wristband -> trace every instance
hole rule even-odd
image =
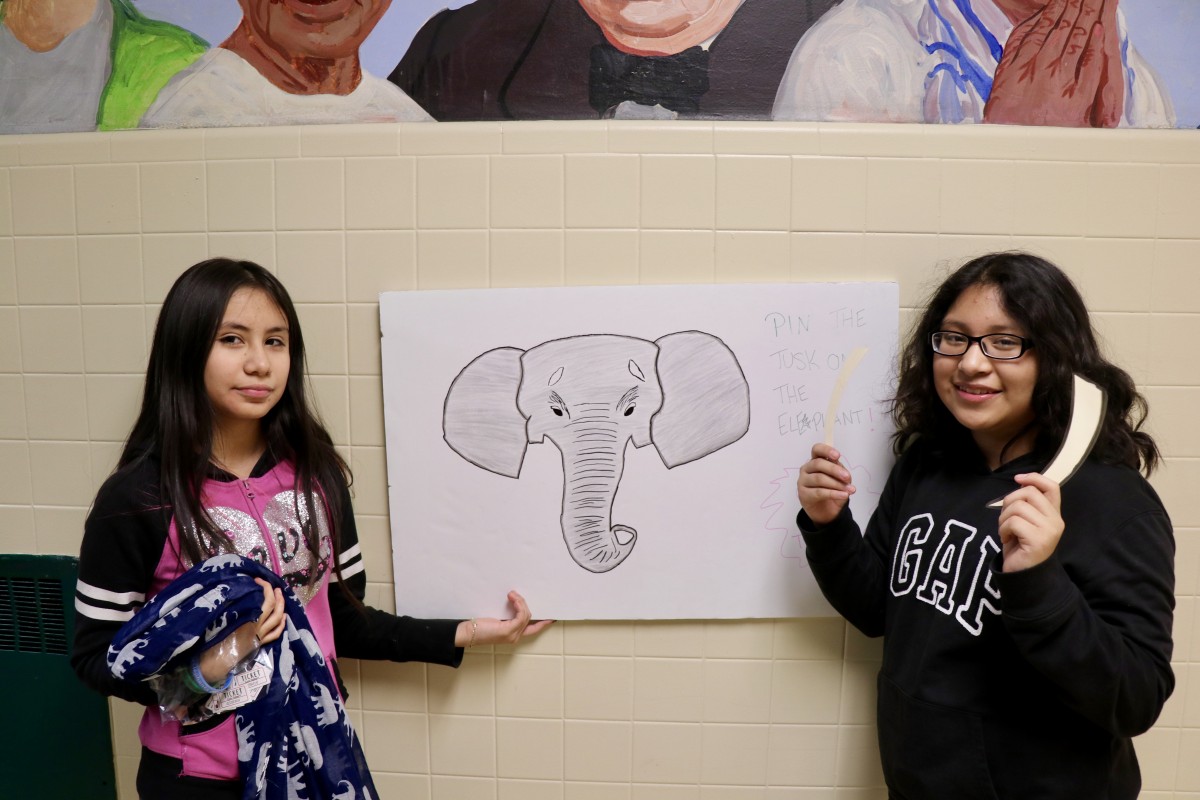
[[[190,671],[184,673],[184,681],[189,687],[198,693],[205,694],[216,694],[229,688],[233,681],[234,676],[231,671],[227,676],[223,685],[219,687],[214,687],[207,682],[200,669],[200,656],[198,655],[191,662]]]
[[[475,645],[478,624],[477,619],[473,618],[471,621],[472,627],[470,640],[467,646],[469,649]]]

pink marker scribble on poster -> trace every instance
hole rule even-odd
[[[780,477],[770,482],[770,491],[759,506],[768,513],[763,528],[781,538],[780,553],[781,558],[798,559],[804,558],[805,545],[795,521],[795,514],[799,509],[796,497],[796,487],[801,468],[786,468]],[[847,464],[857,496],[865,493],[877,498],[882,491],[874,486],[872,472],[865,466]],[[860,525],[865,525],[866,520],[860,520]]]

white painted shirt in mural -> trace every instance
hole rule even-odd
[[[97,108],[110,73],[111,64],[110,55],[113,20],[112,6],[107,2],[97,3],[93,17],[82,27],[66,36],[60,44],[47,52],[35,52],[18,40],[6,26],[0,23],[0,133],[68,132],[95,130],[97,121]]]
[[[777,94],[773,114],[776,119],[898,122],[981,122],[992,80],[1013,24],[992,0],[844,0],[808,31],[796,47]],[[1120,125],[1134,127],[1174,127],[1175,116],[1163,82],[1128,42],[1124,17],[1120,15],[1120,38],[1126,77],[1125,106]]]
[[[323,94],[296,95],[285,92],[268,81],[251,65],[235,53],[222,48],[213,48],[190,67],[176,75],[164,88],[142,119],[140,128],[167,128],[408,121],[428,121],[432,119],[415,101],[391,83],[364,72],[359,86],[348,95]]]

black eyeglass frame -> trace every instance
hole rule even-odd
[[[1034,341],[1027,337],[1022,337],[1014,334],[1000,333],[988,334],[980,336],[970,336],[957,331],[935,331],[930,338],[930,346],[936,354],[952,357],[961,357],[968,352],[972,344],[978,344],[983,355],[993,360],[1009,361],[1018,359],[1035,346]],[[986,340],[998,337],[1020,340],[1021,348],[1017,355],[1007,356],[996,356],[988,351]],[[965,338],[968,342],[961,352],[951,353],[942,352],[938,347],[938,337],[944,335],[951,335]]]

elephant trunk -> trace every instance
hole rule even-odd
[[[636,541],[636,530],[628,526],[611,524],[611,509],[623,468],[623,458],[628,436],[619,436],[614,424],[592,420],[578,422],[573,437],[566,446],[559,445],[563,455],[564,485],[561,525],[565,541],[573,559],[583,568],[595,573],[606,572],[621,564],[632,550]]]

